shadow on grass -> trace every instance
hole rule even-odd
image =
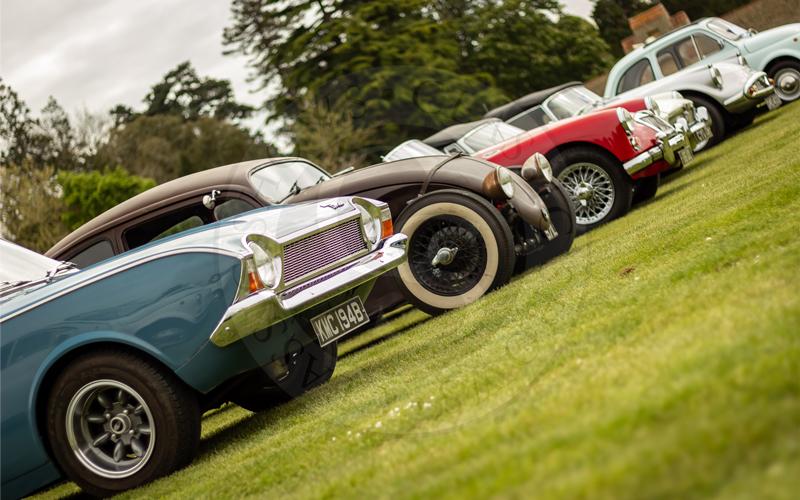
[[[409,324],[395,331],[387,332],[387,334],[383,335],[352,349],[347,352],[340,355],[339,359],[345,359],[355,354],[380,344],[388,340],[404,333],[422,324],[430,319],[430,315]]]

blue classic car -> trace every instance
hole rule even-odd
[[[258,209],[162,238],[79,271],[73,264],[53,260],[1,239],[0,325],[2,346],[2,498],[23,496],[66,475],[89,494],[106,496],[141,484],[186,465],[197,452],[202,412],[229,400],[256,411],[329,380],[336,363],[336,340],[368,321],[363,304],[377,277],[404,262],[406,237],[392,232],[388,205],[359,197],[344,197],[302,204]]]

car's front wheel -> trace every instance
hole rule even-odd
[[[407,300],[429,314],[437,314],[470,304],[488,292],[507,283],[511,277],[515,261],[513,238],[510,227],[497,209],[484,199],[468,192],[452,191],[442,191],[429,194],[415,201],[401,213],[395,224],[396,230],[408,236],[408,260],[396,270],[397,281]]]
[[[54,457],[63,471],[87,493],[97,496],[108,496],[140,485],[167,474],[191,461],[197,450],[200,434],[200,414],[196,398],[192,391],[171,373],[152,361],[123,350],[105,349],[73,359],[55,379],[47,401],[47,436]]]
[[[627,213],[631,208],[633,183],[630,177],[623,169],[618,160],[609,154],[587,147],[574,147],[561,152],[554,156],[552,164],[555,175],[561,182],[569,193],[575,209],[578,235]]]

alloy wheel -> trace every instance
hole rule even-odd
[[[153,417],[150,409],[140,394],[128,385],[118,381],[105,379],[92,382],[84,386],[70,399],[66,414],[66,428],[69,445],[82,464],[97,475],[109,478],[121,478],[131,476],[145,466],[153,451],[156,437]]]

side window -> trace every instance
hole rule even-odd
[[[624,73],[617,86],[617,93],[622,93],[650,82],[654,80],[653,73],[650,63],[647,59],[641,59],[632,66]]]
[[[671,52],[667,51],[662,51],[658,53],[657,60],[663,76],[667,76],[672,74],[676,72],[680,69],[676,60],[674,56]]]
[[[719,40],[701,33],[696,33],[694,36],[695,43],[701,57],[704,58],[722,50],[721,43]]]
[[[136,248],[152,241],[172,235],[185,230],[200,226],[211,221],[211,212],[201,204],[197,202],[168,213],[160,214],[154,218],[144,221],[138,225],[130,228],[124,232],[123,238],[128,249]]]
[[[198,215],[193,215],[181,221],[168,228],[150,240],[153,241],[167,237],[190,229],[204,225],[203,221]]]
[[[255,209],[256,207],[245,201],[240,199],[233,198],[233,199],[228,200],[221,203],[216,206],[213,211],[214,219],[218,221],[230,217]]]
[[[533,108],[517,115],[509,120],[508,123],[525,130],[530,130],[544,125],[552,121],[540,105]]]
[[[699,61],[700,57],[695,46],[692,38],[688,37],[680,41],[674,45],[675,51],[680,59],[680,64],[683,69]]]
[[[68,260],[76,264],[80,268],[84,268],[96,263],[114,256],[114,252],[111,243],[107,240],[102,240],[97,242],[85,249],[79,252],[70,258]]]

